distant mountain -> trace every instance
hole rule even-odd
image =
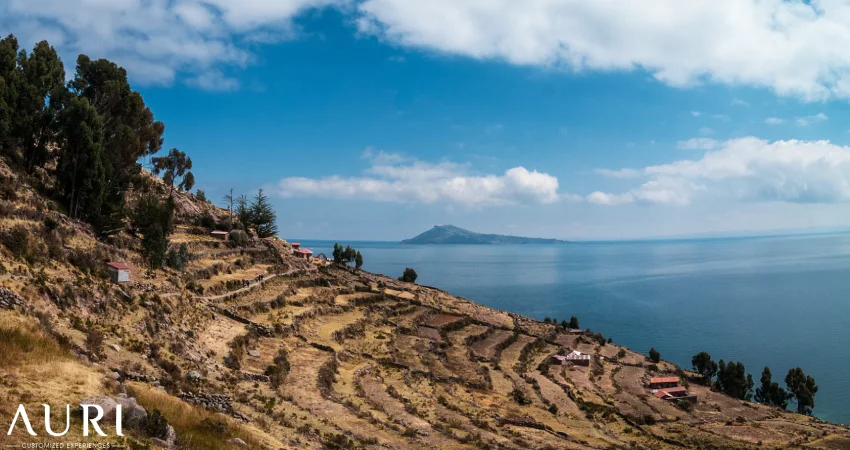
[[[433,228],[413,238],[401,241],[402,244],[517,244],[563,244],[567,242],[555,239],[531,238],[504,235],[488,234],[483,234],[470,231],[451,225],[445,225],[441,226],[435,225]]]

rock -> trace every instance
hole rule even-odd
[[[202,378],[200,372],[196,371],[192,370],[194,371],[190,371],[186,376],[186,380],[193,382],[197,382],[201,380]]]
[[[247,448],[248,444],[243,440],[239,438],[233,438],[227,441],[232,447]]]
[[[143,430],[147,422],[147,413],[145,409],[138,405],[125,409],[122,407],[123,426],[129,429],[139,430]]]
[[[115,420],[115,410],[117,402],[108,396],[102,395],[85,398],[80,401],[81,408],[83,404],[90,405],[96,405],[101,407],[104,413],[102,420],[109,422]],[[97,413],[90,408],[90,414],[94,417]]]
[[[26,303],[24,299],[17,294],[5,288],[0,288],[0,309],[5,309],[12,310],[25,306]]]
[[[168,425],[167,428],[165,440],[169,445],[173,446],[175,443],[177,439],[177,437],[175,429],[170,425]]]
[[[256,357],[260,357],[260,353],[258,351],[254,350],[250,350],[247,352],[249,356]]]
[[[114,380],[116,380],[116,381],[120,379],[120,374],[116,372],[110,372],[107,374],[107,378]]]
[[[116,352],[120,352],[120,347],[116,344],[108,344],[107,346]]]

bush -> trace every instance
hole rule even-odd
[[[211,230],[215,228],[216,226],[216,222],[214,218],[212,216],[208,215],[204,215],[199,219],[198,224],[200,226],[206,229]]]
[[[661,355],[654,347],[650,349],[649,354],[649,358],[652,362],[658,364],[661,360]]]
[[[104,338],[103,334],[98,330],[94,328],[89,328],[86,334],[86,341],[85,341],[87,349],[94,355],[99,355],[102,353],[102,349]]]
[[[166,265],[176,270],[183,270],[188,263],[190,259],[190,257],[187,246],[182,243],[177,251],[173,249],[169,250],[166,256]]]
[[[207,202],[207,199],[203,190],[197,189],[195,196],[197,200],[205,202]]]
[[[246,246],[249,242],[248,234],[244,231],[239,229],[235,229],[230,232],[229,238],[232,243],[239,246]]]
[[[521,390],[516,387],[510,394],[512,399],[518,404],[523,406],[531,404],[532,400]]]
[[[403,273],[401,277],[399,277],[399,280],[404,282],[415,283],[415,282],[418,277],[418,276],[415,270],[411,268],[406,268]]]
[[[168,422],[166,419],[158,409],[154,409],[147,419],[146,424],[146,432],[149,436],[157,438],[164,439],[167,437],[168,426]]]

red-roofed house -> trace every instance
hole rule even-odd
[[[296,250],[300,248],[300,243],[296,242],[291,243],[292,250]]]
[[[684,400],[692,403],[696,403],[696,396],[691,394],[684,387],[679,386],[671,388],[660,389],[655,392],[655,396],[660,399],[665,400],[671,401],[678,400]]]
[[[674,376],[669,377],[655,377],[651,378],[649,386],[650,389],[675,388],[674,387],[678,386],[679,378]]]
[[[311,259],[313,253],[311,250],[298,248],[298,249],[294,251],[294,255],[299,258],[310,259]]]
[[[126,283],[130,281],[130,266],[125,263],[121,262],[107,262],[107,269],[111,278],[113,283]]]

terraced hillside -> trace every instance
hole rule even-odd
[[[629,349],[565,333],[553,325],[484,307],[433,288],[404,283],[386,277],[291,257],[288,243],[279,239],[255,239],[244,247],[215,240],[195,225],[183,223],[172,238],[174,245],[185,244],[194,258],[182,271],[159,269],[145,273],[134,236],[122,235],[108,243],[95,240],[85,226],[44,208],[29,208],[25,192],[17,204],[2,200],[1,230],[18,223],[41,232],[47,216],[58,222],[62,246],[47,262],[15,259],[4,248],[2,286],[13,301],[5,302],[0,322],[5,358],[0,363],[0,422],[8,426],[19,402],[35,410],[44,402],[74,403],[91,395],[132,396],[151,418],[157,409],[177,433],[172,445],[182,448],[361,448],[426,449],[503,448],[507,449],[710,448],[850,448],[850,429],[728,397],[688,380],[690,374],[665,361],[656,365]],[[678,375],[698,401],[690,408],[657,398],[647,387],[650,376]],[[126,261],[134,267],[132,283],[120,287],[108,283],[99,267],[105,258]],[[553,364],[552,355],[576,350],[591,355],[589,366]],[[157,443],[145,427],[126,431],[131,442]],[[0,444],[20,444],[20,435],[2,436]],[[77,415],[73,432],[62,439],[80,441]],[[52,442],[59,439],[40,437],[30,440]],[[79,256],[96,253],[93,262]]]

